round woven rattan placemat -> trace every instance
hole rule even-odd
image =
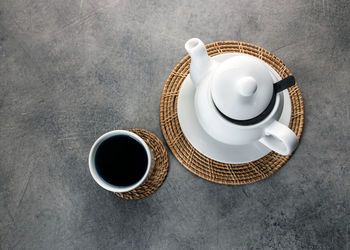
[[[171,72],[166,82],[162,93],[160,105],[160,122],[163,135],[169,147],[175,156],[183,166],[196,175],[210,181],[223,184],[237,185],[255,182],[263,179],[271,175],[284,165],[291,156],[282,156],[272,151],[264,157],[252,162],[240,164],[229,164],[216,161],[207,157],[196,150],[185,137],[182,131],[178,120],[177,107],[178,95],[182,84],[189,72],[190,62],[190,58],[188,54],[179,62]],[[262,48],[245,42],[229,41],[220,41],[206,45],[209,56],[213,56],[224,53],[237,52],[249,54],[261,59],[267,63],[283,78],[292,75],[283,62],[273,54]],[[299,140],[302,134],[304,119],[304,113],[303,102],[300,90],[297,83],[288,89],[292,105],[292,116],[289,126],[296,134]]]
[[[154,156],[155,164],[152,172],[146,181],[142,185],[131,191],[122,193],[114,193],[118,196],[125,199],[139,199],[144,198],[150,195],[156,191],[160,187],[164,181],[167,175],[168,169],[168,157],[167,152],[163,144],[157,136],[150,132],[143,129],[139,129],[130,129],[130,131],[140,136],[146,143],[150,148]]]

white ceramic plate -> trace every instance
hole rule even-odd
[[[196,148],[199,152],[212,159],[221,162],[234,164],[243,163],[254,161],[268,154],[271,150],[259,142],[258,141],[251,144],[243,145],[230,145],[219,142],[210,136],[204,131],[199,122],[196,115],[194,105],[195,88],[188,74],[182,85],[178,98],[178,117],[181,128],[185,136],[194,148]],[[283,96],[283,110],[279,121],[288,126],[291,118],[291,102],[287,89],[282,92]],[[225,53],[227,54],[222,54],[212,57],[215,61],[220,62],[234,56],[240,55],[240,53]],[[282,79],[273,68],[264,62],[268,67],[275,83]]]

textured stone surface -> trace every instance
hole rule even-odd
[[[350,173],[349,164],[350,142],[349,26],[350,6],[348,0],[338,1],[183,1],[69,0],[0,0],[0,244],[2,249],[265,249],[350,249]],[[305,127],[301,143],[296,153],[282,169],[268,179],[245,186],[226,186],[208,182],[195,176],[183,168],[171,154],[169,175],[162,187],[153,195],[143,200],[129,201],[118,198],[100,188],[90,176],[87,163],[88,152],[95,139],[104,132],[114,129],[140,127],[150,130],[162,138],[159,122],[159,104],[162,87],[170,71],[185,54],[184,42],[191,37],[198,37],[207,43],[219,40],[239,40],[253,43],[268,49],[282,59],[297,78],[305,101]]]

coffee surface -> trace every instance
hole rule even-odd
[[[98,174],[106,181],[112,185],[121,186],[129,186],[138,182],[144,175],[147,169],[148,161],[146,150],[139,142],[128,136],[122,135],[118,135],[107,139],[101,143],[96,152],[95,159],[95,163]]]

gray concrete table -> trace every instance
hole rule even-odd
[[[349,165],[350,143],[350,84],[349,80],[350,8],[349,1],[198,1],[61,0],[0,0],[0,249],[303,249],[350,249],[350,172]],[[212,183],[199,178],[183,168],[170,152],[170,173],[164,184],[153,196],[137,201],[123,200],[100,188],[90,176],[87,163],[88,152],[95,139],[104,132],[115,129],[140,127],[152,131],[163,140],[159,123],[159,103],[163,85],[171,70],[185,54],[184,42],[191,37],[198,37],[207,43],[219,40],[236,40],[250,42],[266,48],[282,59],[297,78],[305,101],[305,126],[300,146],[288,163],[274,175],[254,184],[239,186],[228,186]]]

